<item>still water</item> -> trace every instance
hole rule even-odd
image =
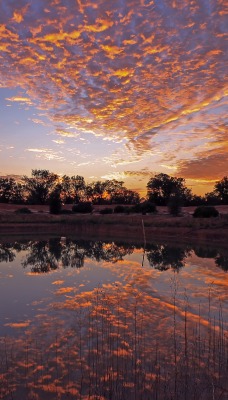
[[[228,250],[202,246],[194,247],[187,245],[174,246],[167,243],[151,243],[143,247],[139,244],[110,241],[85,241],[72,238],[47,238],[43,240],[2,240],[0,250],[0,399],[32,399],[36,400],[55,399],[126,399],[171,400],[228,399],[228,338],[227,334],[228,320]]]

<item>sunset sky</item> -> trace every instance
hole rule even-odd
[[[31,169],[40,168],[67,175],[83,175],[87,182],[100,179],[114,179],[123,180],[126,186],[143,192],[150,177],[158,172],[184,177],[194,193],[205,193],[212,189],[215,181],[228,174],[227,86],[227,49],[225,40],[228,23],[224,0],[11,0],[0,0],[0,175],[31,175]]]

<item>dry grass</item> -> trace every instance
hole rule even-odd
[[[143,240],[142,219],[144,223],[146,239],[149,242],[161,238],[189,242],[212,242],[222,244],[226,244],[228,239],[228,214],[224,213],[217,218],[193,218],[191,214],[186,213],[179,217],[174,217],[164,213],[165,208],[159,209],[159,213],[152,215],[131,214],[129,215],[123,214],[101,215],[99,213],[91,214],[50,215],[47,211],[47,206],[31,206],[32,214],[18,214],[14,212],[16,206],[11,205],[7,205],[7,210],[3,209],[4,205],[0,205],[0,235],[39,234],[57,234],[67,236],[70,234],[75,234],[86,237],[94,237],[120,239],[126,238],[134,240]],[[223,206],[225,210],[228,206]]]
[[[148,215],[134,214],[130,215],[120,214],[110,215],[90,214],[52,215],[48,213],[17,214],[12,212],[0,213],[0,223],[5,224],[30,223],[62,223],[73,224],[77,223],[90,224],[104,224],[132,226],[137,226],[142,224],[142,218],[145,226],[164,227],[173,227],[178,228],[182,227],[203,228],[217,228],[228,227],[228,215],[224,214],[217,218],[194,218],[190,215],[184,215],[180,217],[174,217],[167,215],[158,214],[154,215]]]

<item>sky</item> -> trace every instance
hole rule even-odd
[[[213,189],[214,183],[228,174],[227,85],[227,49],[226,42],[228,21],[225,0],[23,0],[0,0],[0,175],[30,175],[32,169],[46,169],[61,175],[83,175],[87,182],[105,179],[123,180],[126,186],[144,193],[148,180],[155,174],[160,172],[184,178],[194,193],[203,194]]]

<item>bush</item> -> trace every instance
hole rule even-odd
[[[20,214],[30,214],[33,212],[31,210],[26,207],[24,207],[17,209],[15,212],[15,213]]]
[[[91,213],[93,210],[92,203],[90,202],[79,202],[78,204],[74,205],[73,204],[72,211],[75,213]]]
[[[131,207],[128,207],[128,212],[131,213],[141,213],[142,211],[141,204],[137,204]]]
[[[218,211],[215,207],[211,206],[200,206],[196,208],[193,214],[193,217],[196,218],[204,218],[217,217],[219,216],[219,212]]]
[[[61,211],[61,203],[60,192],[59,190],[55,190],[57,191],[53,191],[50,195],[49,204],[49,212],[52,214],[59,214]]]
[[[120,205],[116,206],[114,209],[114,213],[125,213],[126,209],[124,206]]]
[[[74,213],[72,211],[67,209],[63,209],[62,211],[61,209],[61,214],[66,214],[66,215]]]
[[[153,203],[149,201],[146,201],[140,204],[141,213],[145,215],[145,214],[150,213],[155,213],[157,212],[156,205]]]
[[[100,210],[100,214],[112,214],[113,212],[112,208],[105,208]]]
[[[169,213],[174,216],[178,216],[181,212],[181,208],[182,202],[180,196],[178,194],[175,194],[171,195],[169,200],[168,207]]]

